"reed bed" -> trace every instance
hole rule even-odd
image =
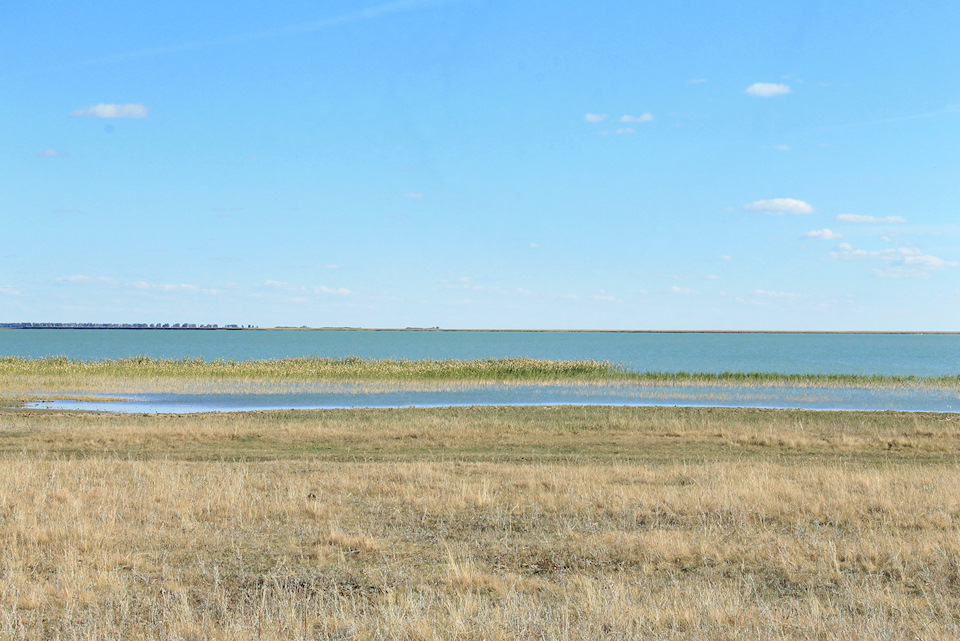
[[[0,639],[694,639],[956,639],[960,632],[960,418],[956,415],[654,408],[565,407],[313,411],[158,417],[0,411]]]
[[[142,356],[115,360],[86,361],[57,357],[38,359],[0,356],[0,394],[25,394],[43,392],[98,392],[261,393],[315,390],[309,386],[329,383],[362,384],[375,389],[377,385],[396,384],[406,389],[434,389],[446,386],[467,386],[491,384],[563,385],[592,384],[696,386],[717,387],[744,386],[842,387],[889,388],[904,387],[960,389],[960,376],[922,377],[868,376],[832,374],[700,373],[635,372],[614,364],[592,361],[556,361],[519,358],[472,360],[367,360],[359,358],[291,358],[271,360],[237,361],[190,359],[155,359]]]

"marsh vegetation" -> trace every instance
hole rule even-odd
[[[387,385],[404,385],[414,388],[432,388],[454,385],[513,384],[599,384],[640,385],[842,387],[888,388],[907,387],[960,389],[960,377],[866,376],[837,374],[701,373],[639,372],[611,363],[592,361],[558,361],[518,358],[472,360],[369,360],[358,358],[295,358],[242,361],[187,359],[154,359],[145,356],[111,360],[75,360],[64,357],[33,359],[0,356],[0,393],[25,395],[40,392],[183,393],[288,390],[307,391],[312,384],[362,384],[373,389]]]
[[[956,638],[960,632],[960,416],[949,414],[843,413],[690,408],[561,407],[310,411],[162,416],[0,411],[0,637],[24,639],[73,638],[259,639],[766,638]]]

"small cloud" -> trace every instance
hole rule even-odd
[[[529,248],[534,249],[538,249],[542,246],[540,244],[536,243],[529,243]]]
[[[637,133],[633,128],[619,128],[612,132],[616,135],[629,135]]]
[[[959,261],[950,261],[934,256],[925,254],[917,248],[902,247],[875,251],[871,251],[854,248],[850,243],[840,243],[827,260],[839,261],[844,260],[873,260],[885,263],[884,267],[871,270],[874,275],[889,278],[929,278],[929,270],[939,270],[960,265]]]
[[[791,151],[791,147],[787,145],[781,145],[783,144],[779,145],[775,145],[773,149],[780,151]]]
[[[23,295],[21,291],[15,288],[6,286],[0,286],[0,294],[10,296],[18,296]]]
[[[720,261],[721,260],[728,261],[733,260],[732,256],[728,255],[723,255],[719,256]]]
[[[620,118],[620,122],[625,123],[638,123],[649,122],[654,120],[654,116],[649,113],[645,113],[639,116],[625,115]]]
[[[669,289],[670,293],[682,295],[698,294],[699,292],[695,289],[676,286],[671,286]]]
[[[587,113],[584,118],[588,122],[593,123],[602,122],[608,118],[608,114],[599,114]]]
[[[108,118],[108,119],[123,118],[143,118],[147,117],[149,109],[144,105],[140,104],[106,104],[102,103],[96,105],[76,110],[70,112],[69,115],[73,117]]]
[[[469,289],[473,287],[471,279],[465,276],[458,277],[453,283],[447,280],[442,281],[444,289]]]
[[[696,79],[692,79],[688,81],[688,84],[698,84],[707,83],[709,79],[702,78],[698,78]]]
[[[757,289],[752,292],[756,295],[760,296],[778,298],[795,298],[801,295],[796,293],[790,292],[786,292],[771,290],[767,290]]]
[[[83,275],[73,275],[65,277],[57,278],[55,282],[61,282],[77,284],[115,284],[117,280],[107,277],[91,277]]]
[[[200,288],[194,285],[188,284],[160,284],[153,287],[161,291],[186,291],[195,293],[200,291]]]
[[[920,266],[933,269],[942,269],[949,266],[956,266],[960,264],[956,261],[948,261],[935,256],[918,254],[913,256],[907,256],[904,260],[906,264]]]
[[[790,94],[791,90],[789,86],[785,84],[773,83],[754,83],[745,90],[747,94],[758,97],[771,97],[781,95]]]
[[[607,302],[612,302],[617,300],[615,296],[609,295],[594,295],[592,300]]]
[[[58,150],[52,149],[47,149],[37,153],[36,156],[44,158],[53,158],[67,156],[66,152]]]
[[[319,294],[352,295],[352,291],[346,288],[341,287],[339,288],[332,288],[324,286],[314,288],[314,293]]]
[[[907,222],[905,218],[898,216],[877,217],[868,215],[842,214],[837,216],[835,220],[839,222],[866,224],[895,224]]]
[[[834,232],[828,228],[823,228],[825,229],[811,231],[804,234],[804,237],[825,240],[834,240],[843,238],[842,234]]]
[[[776,199],[759,200],[744,206],[744,209],[761,212],[770,215],[800,215],[811,214],[815,211],[813,207],[804,201],[790,198],[774,198]]]
[[[403,197],[408,198],[415,199],[419,199],[424,197],[424,193],[414,192],[410,192],[403,195],[405,196]]]
[[[903,264],[895,265],[890,265],[885,267],[872,270],[872,273],[878,277],[899,279],[902,278],[926,278],[930,277],[929,270],[941,270],[947,267],[953,267],[959,264],[957,261],[946,261],[937,257],[931,256],[918,256],[914,257],[908,257]]]
[[[168,292],[183,291],[195,293],[202,292],[209,293],[213,290],[202,290],[198,286],[190,284],[173,284],[169,283],[157,284],[153,284],[143,281],[135,281],[129,283],[129,287],[139,290],[146,291],[155,291]]]
[[[707,274],[704,278],[707,280],[718,280],[721,278],[717,275],[713,274]]]
[[[334,270],[339,269],[339,266],[335,264],[328,264],[323,266],[324,269],[329,269]]]
[[[280,289],[290,289],[292,286],[288,283],[280,281],[271,280],[267,280],[263,283],[268,287]]]

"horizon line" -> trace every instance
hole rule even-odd
[[[879,335],[959,335],[960,330],[792,330],[766,329],[593,329],[561,328],[465,328],[419,327],[305,326],[247,326],[241,325],[221,326],[197,324],[193,327],[145,327],[138,323],[52,322],[41,322],[0,323],[0,329],[36,329],[129,330],[214,331],[220,330],[233,331],[363,331],[376,332],[380,331],[417,332],[516,332],[539,333],[623,333],[676,334],[803,334],[848,335],[858,334]]]

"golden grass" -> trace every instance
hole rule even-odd
[[[960,415],[655,408],[566,407],[311,411],[177,416],[134,416],[0,410],[0,639],[687,639],[958,638],[960,624]]]

